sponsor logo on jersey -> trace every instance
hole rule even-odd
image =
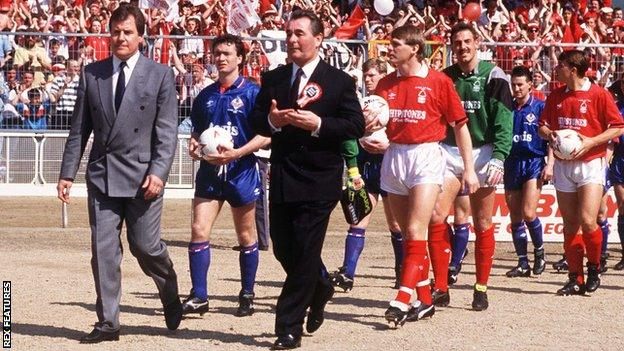
[[[514,143],[523,142],[530,142],[533,140],[533,136],[532,134],[525,131],[521,134],[522,135],[518,134],[513,136],[513,141]]]
[[[426,111],[418,110],[412,110],[390,109],[390,118],[394,120],[398,119],[398,122],[410,122],[417,123],[418,120],[422,120],[426,119]]]
[[[475,113],[475,111],[481,108],[481,101],[477,100],[470,100],[466,101],[462,101],[463,106],[465,111],[468,113]]]
[[[215,105],[215,101],[212,99],[211,99],[207,101],[206,106],[208,108],[209,108]]]
[[[239,135],[239,130],[237,126],[232,125],[232,122],[227,122],[225,125],[221,124],[215,124],[212,122],[211,121],[208,128],[215,127],[213,126],[218,126],[224,129],[229,132],[232,136],[233,137],[235,137]]]
[[[587,125],[587,120],[585,119],[580,118],[558,117],[558,123],[560,128],[563,129],[578,129],[582,127],[586,127]]]

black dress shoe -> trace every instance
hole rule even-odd
[[[80,343],[83,344],[92,344],[99,343],[105,341],[119,341],[119,331],[109,332],[98,329],[94,329],[91,333],[81,338]]]
[[[272,350],[284,350],[293,349],[301,347],[301,336],[296,336],[292,334],[286,334],[284,335],[279,335],[277,339],[273,345]]]
[[[164,313],[165,317],[166,325],[169,330],[176,330],[180,323],[182,318],[183,312],[182,304],[180,302],[178,297],[175,302],[164,307]]]
[[[307,317],[306,326],[306,331],[309,333],[313,333],[318,330],[324,321],[324,309],[327,303],[333,296],[335,290],[332,285],[328,287],[330,288],[323,292],[323,296],[319,297],[315,304],[310,306],[310,310]]]

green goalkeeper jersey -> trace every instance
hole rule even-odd
[[[486,61],[480,61],[474,71],[468,74],[464,74],[457,64],[447,67],[444,71],[453,81],[462,102],[468,118],[468,125],[471,136],[473,147],[478,147],[488,144],[493,144],[493,152],[492,157],[503,161],[509,154],[512,146],[513,126],[513,104],[509,79],[502,69]],[[448,129],[446,138],[443,142],[449,145],[456,146],[453,130]]]

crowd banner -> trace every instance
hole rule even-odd
[[[139,8],[144,9],[158,9],[162,11],[166,14],[166,21],[172,21],[176,20],[179,16],[179,11],[178,0],[139,0]]]
[[[240,35],[241,32],[258,24],[261,20],[256,12],[255,7],[251,0],[227,0],[226,5],[226,11],[229,15],[227,21],[227,30],[229,34]]]

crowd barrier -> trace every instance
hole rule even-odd
[[[58,180],[64,147],[68,132],[0,131],[0,183],[11,184],[31,184],[35,186],[50,184],[56,184]],[[169,188],[193,189],[196,164],[188,154],[187,147],[189,134],[179,134],[177,147],[167,186]],[[75,180],[75,184],[84,184],[86,165],[91,147],[92,138],[87,145]]]

